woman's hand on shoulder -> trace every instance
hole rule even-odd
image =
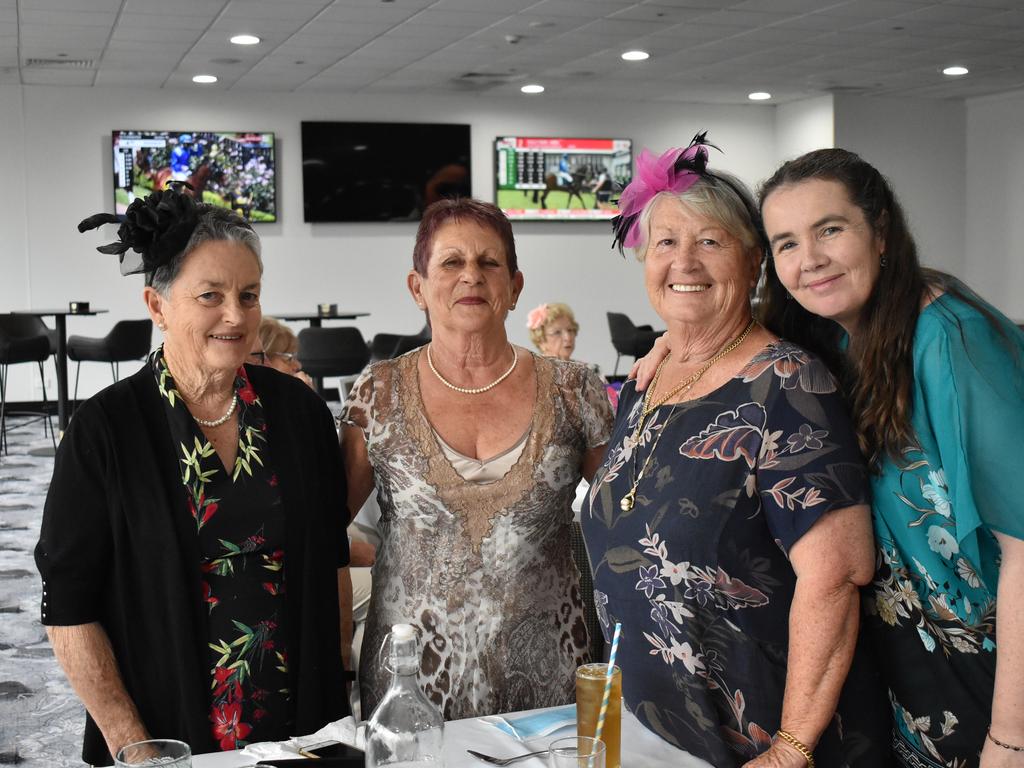
[[[806,768],[807,764],[806,758],[791,746],[781,740],[776,740],[768,750],[752,760],[744,764],[743,768]]]
[[[627,378],[636,380],[636,392],[644,392],[653,379],[658,367],[671,350],[668,345],[667,334],[662,334],[656,341],[651,351],[645,356],[635,361]]]

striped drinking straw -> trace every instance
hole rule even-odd
[[[595,741],[601,739],[602,732],[608,707],[612,685],[614,668],[621,632],[621,622],[617,622],[615,626],[607,670],[603,695],[594,737]]]

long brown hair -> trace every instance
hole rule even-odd
[[[760,308],[762,321],[770,330],[820,355],[843,382],[852,412],[861,451],[876,469],[885,453],[899,462],[902,450],[915,441],[911,418],[913,395],[913,342],[922,299],[927,286],[955,290],[948,275],[921,268],[916,245],[906,223],[906,217],[887,180],[875,168],[854,153],[841,149],[825,149],[811,152],[782,165],[775,174],[760,186],[759,199],[762,211],[766,197],[781,187],[815,179],[837,182],[844,187],[851,201],[861,210],[867,222],[884,240],[883,268],[862,312],[857,334],[850,340],[845,359],[838,348],[842,330],[835,322],[810,313],[790,297],[775,271],[773,258],[767,260]]]

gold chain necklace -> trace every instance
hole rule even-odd
[[[667,355],[659,365],[653,380],[645,396],[638,424],[631,438],[634,450],[632,468],[635,475],[629,491],[620,501],[620,508],[624,513],[633,509],[637,489],[646,472],[668,420],[662,426],[639,472],[635,473],[640,438],[647,418],[650,413],[674,397],[687,394],[710,368],[740,345],[756,325],[756,320],[752,320],[742,333],[723,348],[696,371],[656,401],[652,403],[654,393],[660,380],[664,368],[672,354]]]

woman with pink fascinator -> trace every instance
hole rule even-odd
[[[688,147],[639,155],[635,179],[623,192],[614,229],[617,246],[632,249],[641,262],[649,301],[667,326],[670,352],[644,394],[630,381],[623,388],[605,462],[596,472],[581,519],[594,574],[595,599],[604,630],[623,624],[619,653],[625,706],[662,738],[719,768],[798,768],[817,765],[872,768],[888,764],[888,723],[880,681],[859,640],[859,587],[871,581],[874,563],[867,474],[841,394],[823,362],[776,336],[752,320],[751,296],[759,276],[767,244],[758,209],[746,187],[734,176],[708,168],[709,145],[700,133]]]

